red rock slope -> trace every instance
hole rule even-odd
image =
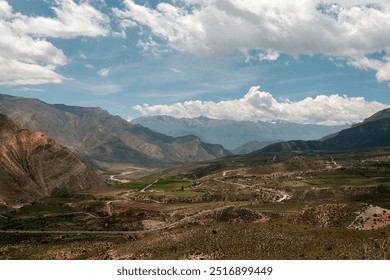
[[[41,133],[24,128],[4,115],[0,114],[0,201],[30,201],[39,198],[87,189],[104,184],[100,177],[91,169],[85,165],[68,149],[58,144],[52,139]]]

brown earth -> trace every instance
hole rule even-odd
[[[354,222],[350,224],[348,228],[362,230],[370,230],[379,229],[385,227],[390,224],[390,210],[375,206],[370,205],[365,208],[359,213]]]
[[[68,193],[92,188],[104,185],[102,179],[91,169],[85,165],[68,149],[58,144],[52,139],[41,133],[24,128],[14,122],[4,115],[0,115],[0,141],[2,145],[0,147],[0,201],[30,201],[39,198]]]

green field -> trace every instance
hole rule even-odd
[[[120,188],[134,189],[135,190],[141,189],[147,186],[155,181],[155,179],[140,179],[138,180],[134,180],[130,182],[126,183],[115,184],[114,186]]]
[[[192,181],[188,180],[160,180],[154,184],[153,185],[150,189],[151,190],[159,191],[170,192],[182,191],[186,190],[192,185]]]
[[[177,179],[179,180],[159,180],[146,190],[146,193],[154,197],[156,196],[177,197],[191,197],[201,195],[201,193],[197,192],[192,189],[193,182],[190,180],[183,180]]]

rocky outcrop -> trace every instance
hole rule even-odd
[[[388,209],[382,208],[378,206],[368,205],[361,210],[356,218],[354,222],[353,222],[347,227],[351,229],[366,230],[373,230],[382,228],[388,226],[390,223],[390,210]]]
[[[58,144],[52,139],[40,132],[34,131],[24,128],[4,115],[0,114],[0,201],[19,201],[23,200],[28,201],[37,199],[43,197],[53,196],[87,189],[100,186],[104,184],[101,178],[91,169],[85,165],[68,149]]]

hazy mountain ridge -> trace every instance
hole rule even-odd
[[[103,162],[110,163],[122,163],[153,166],[160,165],[166,165],[211,159],[231,154],[220,145],[212,145],[191,139],[191,145],[186,142],[186,138],[176,138],[152,131],[139,125],[133,125],[118,116],[114,116],[100,108],[90,108],[74,106],[69,106],[61,104],[51,105],[36,99],[31,99],[4,95],[0,95],[0,112],[8,115],[13,119],[34,130],[41,131],[78,154],[87,162],[98,165]]]
[[[368,118],[361,123],[355,125],[349,129],[345,129],[332,136],[326,137],[319,141],[290,141],[273,144],[260,150],[260,152],[270,152],[293,151],[324,150],[339,150],[346,149],[369,148],[390,146],[390,109],[385,109]]]
[[[254,141],[264,142],[265,141],[275,141],[280,139],[291,140],[297,139],[310,140],[319,139],[326,135],[337,132],[348,126],[327,126],[291,123],[282,121],[266,122],[257,121],[259,122],[211,119],[206,117],[200,117],[192,119],[188,118],[177,118],[169,116],[155,116],[151,117],[142,117],[132,120],[131,123],[136,124],[140,124],[155,131],[176,137],[191,134],[196,135],[204,141],[210,143],[217,143],[221,144],[228,149],[233,150],[249,142]]]
[[[252,141],[248,142],[241,146],[231,151],[235,154],[245,154],[258,150],[275,143],[279,142],[283,142],[283,140],[278,140],[274,141],[261,141],[263,142],[256,141]]]
[[[15,200],[20,201],[21,199],[32,200],[57,194],[61,194],[83,190],[104,185],[102,179],[91,169],[85,165],[68,149],[58,144],[54,140],[39,132],[30,130],[21,126],[4,115],[0,114],[0,140],[2,144],[0,148],[0,199],[3,201]]]

